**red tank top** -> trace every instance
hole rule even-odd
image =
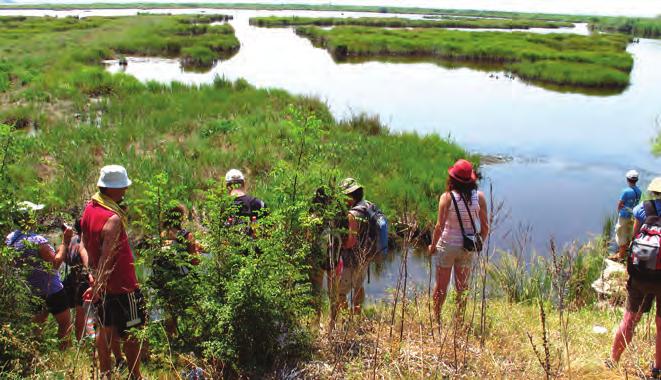
[[[133,255],[128,242],[128,237],[126,232],[123,227],[120,236],[120,240],[118,246],[118,251],[111,265],[112,269],[106,285],[106,293],[112,295],[130,293],[138,288],[138,284],[135,269]],[[101,232],[108,219],[115,214],[115,213],[99,205],[95,201],[90,201],[84,210],[81,222],[81,226],[84,246],[88,253],[90,267],[94,269],[98,269],[98,265],[101,254]]]

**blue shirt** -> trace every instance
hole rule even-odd
[[[620,199],[624,204],[624,206],[619,212],[619,216],[625,218],[631,218],[633,208],[639,203],[642,193],[638,187],[634,185],[633,187],[628,187],[623,190]]]
[[[647,216],[642,202],[641,204],[637,205],[633,210],[633,214],[636,219],[637,220],[642,224]],[[656,199],[658,200],[654,200],[656,208],[658,212],[661,212],[661,199]]]
[[[17,230],[9,234],[6,238],[6,245],[13,248],[22,253],[18,263],[30,265],[32,268],[28,276],[28,282],[33,288],[38,295],[45,298],[63,289],[63,285],[57,271],[47,267],[51,266],[43,260],[39,254],[38,247],[43,244],[48,244],[51,251],[54,251],[45,237],[31,232],[25,233]]]

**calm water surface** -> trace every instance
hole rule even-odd
[[[515,79],[506,79],[501,72],[491,72],[464,67],[449,68],[443,63],[388,63],[384,62],[336,63],[326,50],[314,48],[307,39],[296,36],[292,29],[268,29],[249,26],[247,18],[258,15],[278,15],[341,16],[338,12],[246,11],[206,10],[230,14],[242,47],[235,56],[219,63],[206,73],[183,72],[177,60],[131,58],[126,72],[143,81],[153,80],[166,83],[174,80],[190,84],[210,83],[217,76],[233,79],[244,78],[257,87],[281,88],[296,94],[316,96],[327,102],[335,117],[342,118],[361,112],[376,114],[394,131],[415,131],[422,134],[433,133],[449,137],[473,152],[512,157],[508,163],[484,166],[482,186],[493,183],[495,200],[504,202],[509,217],[497,227],[495,241],[502,247],[508,247],[513,232],[521,226],[531,226],[531,243],[543,253],[548,239],[552,237],[564,244],[576,239],[585,240],[601,231],[604,219],[613,213],[626,170],[634,168],[642,172],[642,186],[659,173],[659,160],[651,154],[651,143],[659,131],[661,116],[661,40],[644,40],[628,47],[635,60],[630,86],[622,93],[600,96],[550,90]],[[384,270],[373,274],[367,292],[373,297],[382,296],[385,288],[395,286],[399,271],[400,255],[383,264]],[[429,264],[424,255],[411,254],[408,261],[410,277],[426,288]],[[87,11],[85,15],[134,15],[137,10]],[[587,33],[585,25],[578,25],[569,32]],[[108,71],[121,71],[116,62],[108,62]],[[190,13],[190,10],[156,10],[155,12]]]

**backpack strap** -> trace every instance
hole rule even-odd
[[[659,216],[658,213],[654,200],[649,200],[651,201],[646,201],[643,203],[643,207],[647,218],[651,216]]]
[[[449,193],[452,199],[457,217],[458,219],[462,234],[462,236],[464,236],[465,238],[466,235],[461,217],[458,209],[458,205],[456,200],[452,191],[449,192],[451,193]]]
[[[477,234],[477,230],[473,219],[472,216],[471,211],[464,197],[462,195],[461,198],[463,201],[468,213],[471,224],[473,229],[473,233],[476,234]]]

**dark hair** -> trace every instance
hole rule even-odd
[[[357,203],[363,200],[364,194],[363,188],[358,188],[358,189],[347,195],[349,196],[353,199],[355,203]]]
[[[475,190],[477,190],[477,183],[475,182],[465,183],[457,180],[451,176],[448,176],[446,183],[446,191],[448,192],[455,191],[459,193],[468,203],[471,203],[472,193]]]
[[[81,219],[79,218],[77,218],[74,223],[74,225],[73,227],[76,233],[79,234],[82,232]]]
[[[104,187],[98,187],[99,192],[102,194],[107,195],[107,192],[108,188]]]
[[[187,214],[187,208],[182,204],[177,204],[176,206],[172,207],[166,211],[165,219],[163,222],[163,227],[166,229],[173,228],[177,229],[181,229],[185,215]]]

